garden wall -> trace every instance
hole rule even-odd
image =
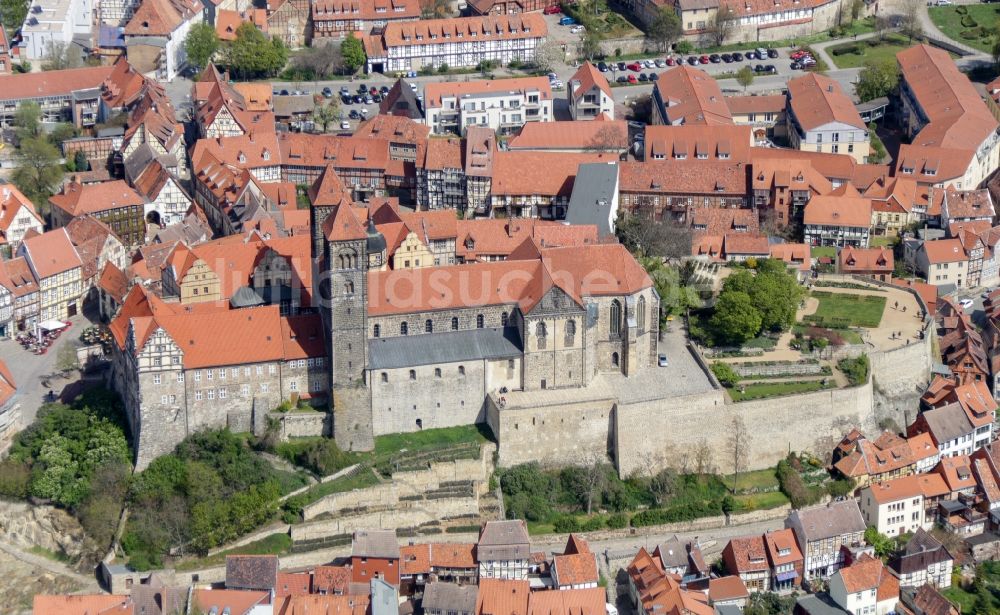
[[[332,436],[332,414],[327,412],[290,412],[288,413],[268,413],[269,418],[277,420],[279,424],[279,438],[284,441],[290,438],[299,437]]]
[[[449,493],[462,488],[462,484],[472,484],[472,493],[466,499],[470,500],[478,510],[478,497],[487,491],[489,478],[492,473],[492,459],[496,448],[493,443],[482,445],[479,458],[432,463],[426,470],[395,472],[391,481],[363,489],[331,494],[303,508],[303,519],[308,521],[324,514],[341,514],[345,512],[363,510],[370,511],[389,510],[405,507],[408,502],[424,504],[433,501],[434,492]],[[413,498],[423,498],[427,500],[409,500]]]
[[[317,540],[340,534],[350,534],[358,530],[373,529],[400,529],[415,528],[426,524],[451,518],[474,516],[478,517],[479,513],[478,498],[464,498],[446,498],[416,502],[401,502],[391,510],[387,510],[348,515],[342,515],[332,519],[317,520],[291,526],[291,537],[294,542]]]

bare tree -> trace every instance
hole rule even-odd
[[[882,15],[880,15],[875,17],[874,26],[874,32],[878,40],[881,41],[885,39],[887,32],[892,25],[889,17]]]
[[[900,22],[901,32],[908,37],[908,42],[912,43],[914,39],[921,39],[923,36],[923,28],[920,17],[922,8],[918,3],[914,2],[904,3],[904,11]]]
[[[42,66],[42,71],[70,69],[81,67],[83,63],[80,48],[75,47],[71,44],[57,41],[48,41]]]
[[[657,505],[661,505],[677,492],[677,474],[673,469],[667,468],[663,468],[656,472],[653,472],[649,481],[649,490],[653,497]]]
[[[657,222],[650,219],[648,215],[638,212],[634,214],[625,214],[620,217],[616,225],[616,233],[620,242],[632,252],[648,256],[661,256],[668,259],[685,257],[691,255],[692,237],[690,228],[680,223],[674,223],[668,220]]]
[[[585,463],[575,468],[573,484],[571,488],[580,503],[585,502],[587,515],[591,514],[595,497],[603,490],[609,469],[605,458],[595,454],[584,459]]]
[[[332,44],[316,44],[315,46],[303,49],[293,56],[290,63],[293,68],[307,75],[311,74],[315,79],[325,79],[337,74],[346,72],[340,45]]]
[[[717,46],[723,45],[731,36],[737,24],[738,14],[728,5],[720,5],[714,17],[711,22],[710,30]]]
[[[585,146],[587,150],[598,152],[621,152],[628,149],[628,137],[627,128],[620,125],[617,127],[612,122],[608,122],[597,131],[592,139]]]
[[[729,455],[732,462],[732,468],[734,477],[733,482],[733,493],[735,493],[740,473],[746,469],[747,462],[749,454],[751,435],[742,417],[736,414],[730,422],[728,431],[727,446]]]
[[[713,451],[705,439],[701,439],[695,447],[693,456],[696,472],[699,474],[713,474],[715,470],[713,462]]]
[[[548,72],[554,69],[553,67],[565,61],[565,51],[563,45],[553,39],[548,39],[536,46],[534,62],[535,66],[542,72]]]

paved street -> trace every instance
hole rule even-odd
[[[60,336],[44,355],[36,355],[22,348],[18,342],[12,339],[0,342],[0,357],[8,366],[17,386],[16,398],[20,404],[22,413],[22,426],[26,427],[33,422],[44,397],[50,389],[58,394],[71,380],[57,377],[45,378],[54,372],[59,349],[67,343],[78,344],[79,332],[90,323],[80,315],[69,319],[74,324]],[[43,385],[43,379],[48,382],[49,386]]]

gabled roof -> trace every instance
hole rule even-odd
[[[396,536],[395,530],[359,530],[354,533],[352,544],[352,557],[361,557],[400,560],[400,548]]]
[[[883,247],[875,248],[864,248],[844,247],[838,255],[838,261],[841,271],[845,273],[861,272],[866,273],[891,273],[894,269],[894,260],[892,250]]]
[[[476,615],[528,615],[528,607],[530,590],[528,580],[513,580],[485,578],[480,580],[476,606],[475,611]]]
[[[560,587],[565,586],[580,585],[592,583],[596,584],[600,580],[595,556],[591,553],[585,552],[566,555],[558,555],[553,558],[553,575],[558,581]]]
[[[145,199],[121,179],[113,181],[84,185],[71,181],[64,185],[62,191],[49,198],[50,203],[66,212],[71,217],[76,217],[88,213],[96,213],[110,210],[145,205]]]
[[[899,581],[885,567],[880,559],[876,559],[865,553],[849,566],[842,568],[835,574],[840,576],[848,594],[856,593],[873,589],[877,590],[876,602],[880,602],[894,598],[898,599],[899,591]]]
[[[134,615],[135,611],[130,597],[100,594],[80,595],[44,595],[40,594],[34,596],[32,610],[35,615]]]
[[[574,99],[578,99],[590,91],[595,87],[612,99],[614,98],[608,81],[591,62],[585,61],[569,80],[570,87],[576,87],[572,93]]]
[[[230,589],[256,590],[267,591],[276,589],[279,564],[277,555],[227,555],[226,560],[226,587]]]
[[[41,234],[25,238],[22,244],[22,249],[33,271],[40,281],[44,279],[82,266],[82,262],[78,253],[71,241],[68,233],[64,227]]]
[[[806,205],[804,213],[804,225],[868,228],[871,224],[871,200],[863,197],[822,195],[813,197]]]
[[[347,241],[367,239],[367,232],[355,215],[352,207],[341,204],[336,207],[331,215],[327,217],[323,224],[322,229],[325,237],[331,241]]]
[[[840,123],[862,130],[867,128],[850,99],[837,81],[817,73],[810,73],[804,76],[789,80],[787,84],[790,107],[795,118],[804,131],[814,130],[832,123]]]
[[[732,118],[717,81],[702,70],[686,66],[678,66],[660,74],[654,85],[654,89],[663,103],[672,124],[732,124]]]

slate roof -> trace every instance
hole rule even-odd
[[[614,231],[609,225],[609,218],[611,214],[612,199],[616,196],[618,184],[618,165],[613,163],[586,163],[579,166],[573,188],[565,220],[571,225],[592,224],[596,225],[602,235],[609,235]]]
[[[938,443],[945,443],[972,432],[974,428],[965,411],[959,403],[953,403],[926,411],[923,414],[932,435]]]
[[[801,527],[806,541],[810,542],[857,532],[863,532],[866,528],[856,500],[851,499],[843,501],[836,502],[805,509],[793,511],[786,521],[786,527],[797,521]]]
[[[925,570],[929,565],[952,560],[952,556],[942,544],[922,528],[918,529],[907,543],[902,553],[895,557],[891,563],[891,567],[900,575],[909,574],[921,570]]]
[[[480,533],[477,555],[479,561],[526,560],[530,557],[529,537],[525,521],[521,520],[511,520],[509,521],[491,521],[486,523]]]
[[[394,530],[361,530],[354,533],[352,555],[356,557],[363,557],[398,560],[400,556],[400,551],[396,535]]]
[[[276,588],[279,563],[276,555],[228,555],[226,559],[226,589],[256,590],[267,591]]]
[[[470,330],[441,332],[430,335],[418,335],[387,338],[377,338],[369,340],[369,369],[390,369],[413,366],[474,360],[512,358],[522,355],[522,344],[516,329],[486,328]]]
[[[478,592],[478,585],[459,585],[452,583],[432,582],[425,585],[422,605],[424,610],[464,613],[472,613],[476,607]]]

